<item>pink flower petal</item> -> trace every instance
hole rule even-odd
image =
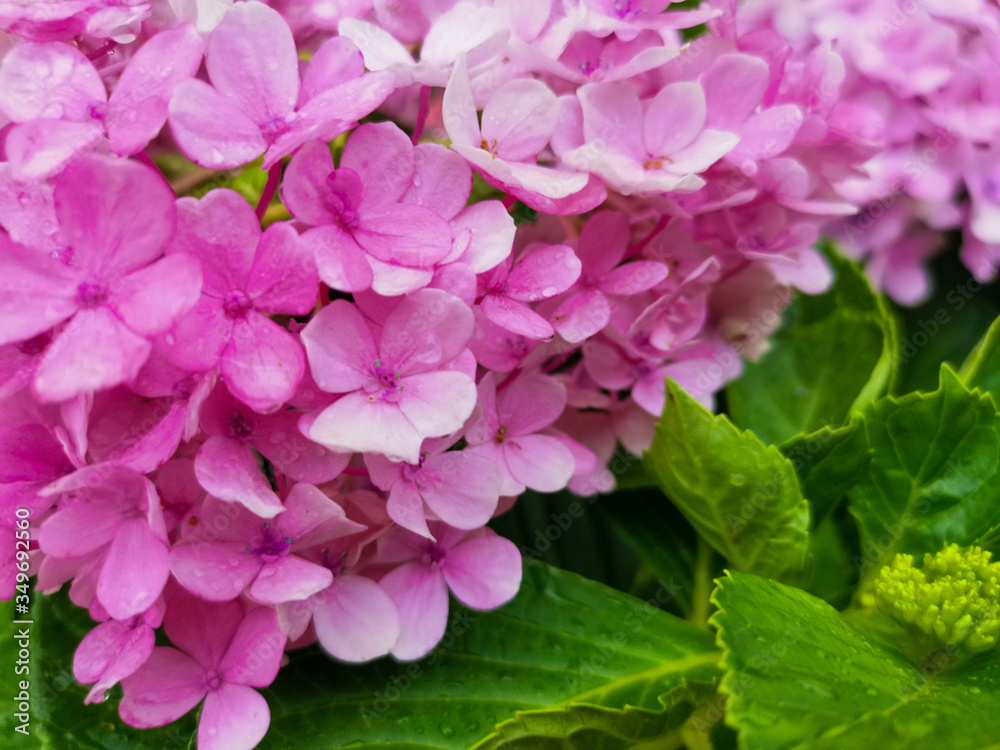
[[[305,232],[301,237],[301,243],[312,251],[320,279],[332,289],[345,292],[358,292],[368,290],[373,284],[373,271],[366,254],[349,233],[334,225],[317,226]]]
[[[217,169],[226,169],[241,166],[253,160],[265,151],[267,144],[257,124],[215,89],[203,81],[196,79],[188,79],[178,84],[168,106],[169,120],[174,136],[183,153],[202,167]]]
[[[11,174],[16,180],[35,181],[49,178],[63,170],[73,158],[88,151],[99,142],[103,134],[103,128],[96,123],[41,119],[31,121],[11,128],[5,142],[5,152],[11,167]]]
[[[264,232],[259,243],[246,290],[247,295],[253,300],[255,309],[265,314],[278,313],[297,315],[307,315],[316,303],[319,282],[311,248],[301,241],[296,231],[286,221],[270,225]]]
[[[453,146],[458,145],[479,150],[482,138],[465,54],[459,54],[455,61],[451,76],[445,89],[442,106],[443,123]]]
[[[220,437],[210,437],[201,447],[195,460],[195,471],[198,481],[206,491],[223,501],[239,503],[262,518],[272,518],[283,510],[280,500],[273,491],[258,467],[249,447],[236,441]]]
[[[138,162],[101,157],[88,157],[76,161],[59,177],[54,190],[55,209],[61,228],[74,252],[74,264],[100,281],[103,274],[126,272],[147,264],[160,255],[166,242],[173,236],[176,219],[173,194],[162,177]],[[93,191],[93,185],[101,185],[101,191]]]
[[[344,148],[339,167],[352,169],[360,178],[364,188],[363,198],[359,208],[359,212],[365,213],[397,203],[410,186],[415,167],[414,148],[408,136],[392,122],[362,124],[352,132]]]
[[[308,225],[316,226],[337,221],[337,216],[327,204],[329,189],[327,185],[327,178],[334,170],[332,156],[327,145],[319,140],[304,144],[292,158],[285,172],[281,190],[282,198],[292,215]]]
[[[63,506],[42,523],[39,532],[39,545],[46,554],[56,557],[77,557],[99,549],[111,542],[122,521],[121,510],[117,504],[94,500]],[[81,534],[79,529],[87,529],[87,534]]]
[[[509,470],[513,478],[530,488],[539,492],[554,492],[565,488],[575,470],[575,463],[571,452],[558,438],[547,435],[525,435],[505,444],[504,456]]]
[[[285,20],[277,11],[262,3],[241,3],[232,7],[209,37],[206,53],[206,65],[210,79],[218,91],[262,129],[282,127],[286,116],[294,110],[298,98],[299,80],[297,54],[294,40]],[[280,118],[280,124],[274,122]]]
[[[482,120],[482,139],[496,156],[504,160],[517,161],[532,159],[546,146],[555,128],[559,113],[559,103],[554,93],[542,82],[534,79],[524,78],[505,83],[492,96],[483,111]]]
[[[265,156],[263,168],[268,169],[275,163],[302,145],[316,139],[330,141],[355,125],[358,120],[374,111],[393,90],[394,82],[393,76],[387,73],[372,72],[348,81],[313,98],[302,106],[287,131],[278,136]]]
[[[164,621],[165,631],[171,642],[207,669],[216,669],[225,655],[243,619],[243,608],[238,602],[212,603],[203,600],[183,589],[176,589],[169,598]]]
[[[584,85],[578,91],[584,119],[584,135],[588,144],[612,145],[616,149],[634,158],[642,159],[645,154],[639,123],[643,122],[643,114],[636,91],[629,83],[601,83]],[[672,112],[668,118],[675,119]]]
[[[164,542],[156,537],[144,519],[125,521],[118,530],[111,544],[97,587],[97,595],[101,603],[112,617],[119,620],[124,620],[149,609],[160,595],[169,576],[170,569],[168,554]]]
[[[462,252],[457,259],[466,264],[476,273],[481,273],[492,269],[507,259],[511,253],[516,228],[512,217],[499,201],[482,201],[466,207],[451,221],[451,225],[455,244],[462,242],[463,236],[467,236],[467,243],[464,243]]]
[[[379,356],[374,337],[364,317],[353,304],[343,300],[335,300],[315,315],[301,332],[301,339],[307,353],[312,374],[320,388],[330,393],[346,393],[362,388],[373,379],[371,368]]]
[[[467,163],[460,155],[436,143],[421,143],[413,149],[414,171],[411,183],[400,200],[425,207],[446,220],[451,220],[465,207],[472,189],[472,172]]]
[[[567,290],[579,278],[582,266],[572,249],[564,245],[550,245],[522,257],[514,265],[507,280],[506,291],[511,299],[522,301],[534,301],[550,298]]]
[[[172,648],[157,647],[139,670],[122,680],[124,694],[119,706],[119,714],[124,722],[134,727],[143,728],[159,727],[174,721],[192,710],[206,695],[205,683],[206,675],[203,667],[184,653]]]
[[[221,374],[231,392],[243,402],[262,413],[274,411],[291,399],[303,376],[305,365],[305,356],[301,345],[289,332],[270,319],[254,311],[237,321],[229,344],[223,354],[220,364]]]
[[[434,273],[433,268],[411,268],[382,261],[368,254],[367,261],[372,271],[373,277],[371,288],[373,292],[384,297],[393,297],[406,294],[424,288],[433,281]]]
[[[201,288],[201,271],[199,263],[193,256],[180,253],[163,258],[144,268],[134,272],[125,277],[121,291],[113,295],[108,304],[133,332],[148,336],[161,333],[168,329],[176,318],[191,309],[199,299]]]
[[[483,298],[480,306],[483,314],[487,319],[509,332],[534,340],[550,338],[555,332],[551,324],[524,304],[506,297],[490,294]]]
[[[223,602],[235,600],[253,580],[263,565],[260,556],[247,553],[245,543],[216,541],[211,543],[201,539],[194,539],[174,546],[169,552],[170,568],[177,581],[189,591],[210,602]]]
[[[107,128],[111,150],[121,156],[131,155],[145,148],[152,139],[156,137],[166,120],[168,102],[177,84],[195,75],[202,59],[204,46],[201,37],[191,24],[183,24],[175,28],[159,32],[150,38],[133,56],[117,83],[108,102]]]
[[[266,604],[275,604],[288,601],[303,600],[317,593],[328,586],[333,581],[333,575],[327,568],[307,561],[293,555],[289,555],[272,562],[266,563],[250,586],[249,593],[254,600]]]
[[[185,252],[198,258],[202,267],[204,293],[222,298],[235,289],[244,290],[249,285],[251,272],[262,233],[253,208],[241,194],[222,188],[209,191],[202,199],[182,198],[176,200],[180,231],[169,252]]]
[[[219,672],[225,682],[256,687],[266,687],[272,683],[277,675],[284,651],[286,639],[278,626],[276,613],[273,609],[265,607],[254,609],[246,613],[239,625],[225,654],[219,665]]]
[[[380,585],[365,577],[345,574],[338,577],[331,586],[316,596],[313,622],[319,642],[328,653],[341,660],[351,662],[363,662],[388,654],[396,644],[400,633],[400,621],[394,602]]]
[[[74,298],[77,292],[78,281],[71,272],[56,260],[41,252],[15,244],[0,237],[0,344],[26,340],[51,328],[74,313],[78,306]]]
[[[584,274],[602,276],[617,266],[625,255],[630,237],[630,229],[627,216],[622,212],[602,211],[593,215],[586,223],[581,231],[575,252],[582,264]]]
[[[442,371],[404,377],[399,381],[402,388],[398,405],[402,412],[422,437],[440,437],[458,430],[471,415],[476,405],[476,384],[464,373]],[[417,463],[419,456],[417,452],[404,454],[411,463]]]
[[[737,130],[763,100],[769,84],[770,75],[767,63],[759,57],[745,54],[721,54],[702,75],[699,81],[704,91],[708,124],[712,127],[723,130]]]
[[[596,334],[606,326],[610,319],[610,305],[605,295],[597,290],[585,290],[568,297],[551,316],[553,327],[567,342],[578,343]]]
[[[396,306],[385,321],[379,346],[380,357],[391,370],[399,370],[403,375],[425,372],[458,356],[465,347],[473,332],[474,318],[471,310],[457,298],[440,290],[426,289],[417,291],[407,296]]]
[[[400,636],[391,652],[396,658],[406,661],[422,657],[434,648],[444,634],[447,623],[448,607],[448,588],[441,572],[416,562],[402,564],[380,580],[379,584],[391,598],[398,611],[400,623]]]
[[[421,442],[424,437],[404,415],[397,404],[370,398],[368,393],[355,391],[343,397],[320,413],[310,428],[308,434],[311,439],[336,451],[380,452],[392,457],[404,458],[413,464],[418,462]]]
[[[705,91],[696,83],[683,81],[671,84],[661,89],[651,102],[643,120],[643,138],[646,154],[650,157],[669,157],[691,144],[705,126],[706,116]],[[687,170],[674,169],[672,166],[671,171],[682,173]]]
[[[47,351],[38,369],[34,384],[35,391],[41,400],[51,402],[64,401],[80,393],[111,387],[135,378],[150,352],[151,346],[147,340],[135,335],[105,307],[79,311],[58,336]]]
[[[530,373],[516,378],[498,393],[496,407],[499,424],[507,427],[507,436],[513,436],[529,434],[549,426],[562,414],[567,398],[565,386],[555,378],[537,373]]]
[[[223,682],[218,689],[209,692],[205,699],[199,722],[197,746],[201,750],[252,750],[264,737],[270,724],[270,712],[266,701],[257,691],[250,687]]]
[[[276,469],[294,481],[318,484],[328,481],[340,474],[350,461],[351,454],[334,453],[306,438],[298,429],[297,424],[302,412],[282,411],[265,417],[259,425],[260,435],[250,440],[253,447],[272,462]]]
[[[657,261],[632,261],[612,270],[602,278],[598,285],[601,290],[609,294],[622,295],[632,295],[650,289],[668,276],[668,269],[666,265]]]
[[[306,101],[347,80],[359,77],[365,73],[365,61],[359,49],[350,39],[343,35],[325,41],[313,54],[303,76],[300,99]]]
[[[8,48],[0,66],[0,111],[16,123],[37,119],[62,119],[80,122],[89,120],[95,115],[92,106],[106,102],[106,91],[100,76],[82,52],[74,46],[58,42],[41,43],[27,42]]]
[[[101,624],[85,636],[74,653],[73,666],[74,677],[82,684],[94,684],[84,703],[100,702],[108,689],[140,668],[150,656],[154,648],[155,638],[153,628],[143,625],[132,627],[128,624],[111,620]]]
[[[519,588],[522,574],[520,553],[513,543],[499,536],[483,536],[463,542],[449,550],[442,569],[444,577],[450,589],[458,599],[471,608],[483,610],[493,609],[507,602],[515,596]]]
[[[423,501],[419,492],[412,482],[405,480],[400,480],[393,485],[386,502],[386,509],[391,519],[400,526],[427,539],[433,539],[425,518]],[[379,454],[368,454],[375,456]]]
[[[431,477],[427,485],[421,485],[421,496],[431,510],[445,523],[458,529],[473,529],[486,525],[496,509],[502,482],[502,468],[493,460],[464,451],[449,451],[426,459],[424,473]]]
[[[154,358],[158,353],[167,361],[184,370],[196,372],[209,370],[217,364],[229,341],[233,326],[233,320],[226,316],[220,299],[203,295],[191,310],[177,319],[170,331],[158,338]]]
[[[428,268],[447,257],[451,250],[451,230],[446,221],[430,210],[413,204],[400,203],[374,209],[362,215],[362,223],[354,233],[355,240],[367,253],[384,262],[419,268]]]

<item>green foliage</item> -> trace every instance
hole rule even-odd
[[[861,529],[864,573],[872,575],[898,552],[920,555],[935,552],[951,542],[964,546],[980,543],[1000,522],[1000,418],[991,398],[968,389],[948,366],[941,367],[939,390],[929,394],[913,393],[898,398],[886,397],[864,411],[864,424],[871,455],[871,465],[850,493],[850,509]]]
[[[720,610],[714,617],[726,672],[720,691],[728,696],[727,722],[739,730],[742,747],[765,750],[836,748],[977,748],[994,747],[1000,732],[1000,716],[995,709],[1000,696],[1000,650],[960,664],[953,653],[943,652],[926,664],[914,665],[892,645],[864,633],[828,605],[802,591],[751,575],[732,574],[719,582],[715,598]]]
[[[781,450],[791,462],[798,475],[803,494],[810,500],[814,524],[818,525],[857,482],[867,470],[871,459],[868,449],[866,433],[860,417],[856,416],[847,425],[834,429],[826,426],[812,433],[797,435],[782,445]]]
[[[438,648],[422,661],[404,665],[388,658],[363,667],[336,663],[314,648],[292,652],[289,663],[265,694],[272,712],[271,727],[261,749],[329,750],[338,747],[403,748],[466,748],[481,742],[483,748],[627,748],[634,741],[677,733],[698,702],[704,702],[718,676],[718,656],[711,634],[639,600],[574,575],[529,560],[521,592],[511,603],[494,612],[475,612],[454,604],[446,635]],[[195,713],[161,730],[133,730],[121,722],[116,711],[120,688],[102,705],[83,706],[86,688],[75,684],[71,671],[73,650],[94,623],[61,593],[51,597],[35,596],[32,654],[32,736],[24,747],[57,749],[144,750],[194,747]],[[667,602],[673,592],[663,589],[658,600]],[[10,606],[5,607],[5,624],[10,622]]]
[[[971,388],[976,388],[990,393],[996,403],[1000,404],[1000,318],[997,318],[963,364],[960,374],[963,381]]]
[[[758,362],[747,362],[742,376],[728,386],[726,391],[730,414],[737,425],[751,429],[765,442],[781,443],[801,434],[841,425],[847,421],[851,412],[872,401],[887,390],[894,374],[898,336],[893,316],[884,300],[874,292],[859,266],[830,250],[827,255],[837,277],[829,292],[817,296],[798,295],[785,312],[783,325],[771,340],[769,349]]]
[[[712,415],[668,378],[664,413],[657,424],[653,445],[643,458],[647,468],[657,479],[661,488],[701,535],[737,569],[778,578],[801,569],[805,561],[808,542],[809,508],[800,491],[797,477],[791,463],[774,446],[766,446],[750,432],[741,432],[724,416]]]

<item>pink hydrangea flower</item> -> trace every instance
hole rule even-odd
[[[493,609],[510,600],[517,593],[521,578],[521,561],[519,552],[513,543],[494,534],[487,528],[472,532],[450,529],[442,524],[432,524],[431,529],[437,542],[397,527],[380,540],[379,561],[403,563],[380,579],[379,583],[395,603],[400,617],[400,636],[391,653],[401,660],[417,659],[429,652],[444,634],[447,621],[449,589],[464,604],[474,609]]]
[[[482,408],[482,415],[467,430],[468,451],[492,460],[506,470],[500,494],[515,496],[523,492],[526,487],[542,492],[553,492],[564,488],[574,472],[575,462],[572,453],[565,443],[555,436],[536,433],[552,424],[561,415],[566,403],[566,389],[561,383],[550,377],[534,373],[519,376],[498,388],[494,374],[489,373],[479,383],[479,403]]]
[[[306,368],[301,346],[289,332],[265,316],[277,313],[300,315],[308,313],[315,304],[318,280],[312,255],[288,223],[275,223],[262,232],[254,211],[241,195],[226,189],[218,189],[199,200],[184,197],[176,202],[182,226],[167,258],[183,252],[200,260],[205,281],[200,299],[158,342],[162,352],[179,366],[198,372],[218,366],[228,388],[243,402],[264,413],[274,411],[291,398]]]
[[[0,255],[0,312],[0,344],[28,340],[68,319],[68,323],[57,333],[38,366],[33,385],[40,399],[60,402],[81,393],[107,388],[134,378],[152,350],[148,338],[164,331],[195,303],[201,284],[198,263],[183,252],[159,259],[173,234],[176,222],[172,195],[163,182],[144,166],[131,162],[92,157],[80,160],[60,175],[54,190],[55,214],[69,244],[56,259],[28,248],[9,245]]]
[[[119,709],[121,719],[131,726],[142,728],[162,726],[178,719],[204,700],[198,727],[198,750],[251,750],[265,736],[270,720],[270,712],[265,700],[254,688],[268,687],[277,675],[286,640],[278,627],[275,610],[264,607],[246,611],[238,602],[208,603],[178,590],[169,600],[164,622],[167,635],[177,648],[157,647],[140,669],[122,681],[124,693]]]
[[[457,298],[440,290],[423,289],[404,297],[389,314],[378,336],[356,306],[338,299],[320,311],[303,330],[302,337],[316,382],[323,391],[343,395],[312,419],[307,431],[309,437],[333,450],[383,453],[417,465],[422,441],[428,437],[439,437],[457,431],[471,414],[476,402],[475,384],[470,374],[448,368],[464,351],[473,331],[473,312]]]
[[[364,73],[362,58],[354,49],[354,60],[340,39],[327,42],[333,53],[318,52],[305,78],[300,82],[295,43],[290,28],[278,12],[255,0],[234,5],[208,38],[206,63],[212,86],[196,78],[178,84],[169,105],[170,125],[182,149],[197,163],[214,168],[238,167],[265,153],[265,169],[313,138],[331,139],[377,107],[391,90],[391,75],[384,73]],[[311,96],[306,102],[300,101],[300,90]]]

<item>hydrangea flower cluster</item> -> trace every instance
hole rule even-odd
[[[31,517],[30,570],[42,592],[61,588],[98,623],[75,652],[74,673],[96,702],[121,682],[121,718],[137,728],[168,724],[202,703],[198,748],[252,748],[266,734],[270,712],[258,689],[274,681],[285,650],[317,642],[337,660],[416,659],[429,652],[445,632],[450,593],[469,608],[492,609],[514,597],[522,577],[519,551],[485,525],[527,489],[595,494],[613,489],[616,446],[638,455],[649,446],[669,376],[705,404],[762,349],[792,288],[819,293],[832,277],[814,242],[829,231],[859,254],[876,253],[870,268],[896,297],[913,301],[925,292],[921,265],[945,227],[964,226],[968,261],[978,275],[998,256],[998,7],[987,2],[923,3],[884,38],[850,18],[870,11],[874,29],[897,2],[760,2],[737,12],[735,0],[705,0],[697,10],[671,10],[669,1],[568,0],[329,3],[324,0],[0,0],[0,445],[0,595],[9,600],[27,575],[12,542],[17,519]],[[184,198],[156,167],[159,157],[180,154],[209,177],[262,166],[268,178],[257,206],[225,186]],[[954,140],[954,155],[909,168],[944,133]],[[850,233],[889,189],[892,201],[869,232]],[[688,43],[681,31],[703,24],[708,32]],[[161,624],[173,647],[153,645]]]

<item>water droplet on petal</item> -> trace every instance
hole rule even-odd
[[[552,297],[557,293],[557,289],[554,287],[549,286],[549,287],[544,288],[542,293],[544,297]]]

